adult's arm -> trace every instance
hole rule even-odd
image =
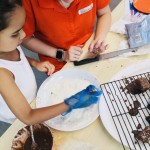
[[[51,46],[49,46],[49,45],[34,37],[28,37],[30,38],[25,38],[23,41],[22,45],[26,48],[32,51],[36,52],[40,54],[42,54],[46,56],[53,57],[51,58],[56,58],[56,55],[57,49]]]
[[[103,93],[93,85],[90,85],[85,89],[68,98],[64,100],[64,102],[51,106],[44,107],[40,108],[32,109],[28,103],[26,99],[19,89],[15,82],[13,74],[8,70],[3,68],[0,68],[0,93],[3,98],[10,109],[16,117],[26,124],[29,125],[38,123],[43,122],[59,115],[69,110],[87,107],[98,102],[99,98],[99,95]],[[8,90],[9,88],[9,92]]]
[[[95,35],[94,39],[90,45],[89,50],[91,52],[94,50],[92,49],[100,48],[102,51],[106,49],[105,45],[106,47],[105,39],[110,28],[111,22],[111,12],[109,6],[106,6],[105,8],[97,10],[97,22]]]
[[[30,38],[25,38],[23,41],[22,45],[26,48],[37,53],[47,56],[54,58],[56,58],[56,56],[57,48],[55,48],[49,45],[34,37],[28,37]],[[76,45],[78,46],[72,46],[67,50],[69,51],[64,51],[64,61],[68,61],[66,60],[73,61],[78,60],[82,52],[82,47],[84,46],[80,45]]]
[[[22,2],[26,12],[26,19],[23,29],[25,31],[27,38],[24,39],[22,45],[26,48],[30,50],[38,53],[47,56],[54,58],[56,58],[56,54],[57,50],[56,48],[52,47],[36,38],[32,36],[35,33],[36,29],[36,24],[35,26],[36,20],[35,15],[33,9],[33,5],[38,5],[36,1],[27,0],[23,0]]]

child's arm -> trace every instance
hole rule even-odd
[[[51,75],[54,71],[55,70],[55,66],[48,61],[40,62],[33,59],[29,57],[27,57],[28,60],[30,65],[34,67],[38,70],[44,72],[48,73],[47,74],[47,75]]]
[[[52,106],[49,106],[41,108],[32,109],[28,103],[26,99],[19,89],[15,82],[14,77],[12,73],[6,69],[0,68],[0,93],[3,98],[8,106],[9,108],[16,117],[24,123],[28,125],[39,123],[43,122],[59,115],[65,112],[69,112],[73,109],[82,108],[87,107],[93,104],[98,102],[98,96],[102,93],[97,89],[94,87],[96,86],[89,86],[85,89],[70,97],[64,100],[66,101]]]
[[[26,99],[17,86],[15,82],[15,81],[14,77],[12,73],[6,69],[0,68],[0,93],[5,101],[9,108],[16,117],[20,120],[26,124],[33,124],[42,122],[50,119],[65,112],[66,111],[68,111],[69,107],[63,102],[59,104],[42,108],[34,109],[31,108]]]

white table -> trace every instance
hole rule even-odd
[[[83,129],[77,131],[69,132],[65,132],[57,131],[52,129],[55,141],[56,146],[58,150],[72,150],[73,146],[74,148],[77,143],[88,143],[94,146],[99,150],[123,150],[122,145],[116,141],[116,140],[111,137],[104,127],[99,117],[97,120],[87,127]],[[145,59],[150,59],[150,55],[146,55],[142,56],[134,56],[125,58],[121,57],[118,59],[113,60],[113,59],[101,61],[81,66],[75,68],[79,68],[87,71],[90,73],[94,74],[101,82],[102,83],[109,82],[112,77],[118,72],[127,66]],[[11,143],[14,136],[18,130],[24,126],[25,125],[18,120],[16,120],[0,139],[0,150],[10,150]],[[107,39],[108,42],[110,46],[109,51],[117,50],[118,47],[118,43],[124,38],[118,34],[110,33],[109,32]],[[116,8],[112,13],[112,18],[113,16],[112,22],[115,22],[119,17],[123,16],[124,12],[124,6],[125,0],[123,0]],[[74,68],[73,64],[71,63],[67,63],[64,68]],[[35,100],[32,104],[33,107],[35,103]]]

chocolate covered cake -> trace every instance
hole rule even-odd
[[[33,130],[35,142],[39,145],[38,146],[36,150],[51,150],[53,145],[53,138],[51,133],[48,127],[42,124],[35,124],[37,125],[33,125]],[[28,127],[27,125],[26,127],[20,130],[19,130],[12,143],[12,150],[33,150],[33,148],[31,148],[32,142],[30,131],[29,125]]]
[[[149,143],[150,145],[150,126],[145,127],[142,131],[141,129],[141,131],[135,130],[131,132],[133,133],[135,138],[138,140],[142,141],[144,143]]]
[[[128,85],[124,88],[128,90],[128,92],[134,95],[135,94],[139,94],[144,92],[149,89],[150,89],[150,85],[149,81],[145,78],[139,78],[134,80],[129,83],[128,84]]]

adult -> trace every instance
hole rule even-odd
[[[25,34],[26,32],[27,38],[23,42],[23,46],[29,49],[38,53],[40,60],[48,60],[55,65],[56,72],[57,71],[62,68],[65,64],[67,60],[74,61],[78,60],[82,52],[82,47],[92,34],[94,30],[94,26],[97,18],[95,36],[89,47],[89,53],[99,53],[107,49],[107,44],[105,43],[105,39],[110,27],[111,19],[111,14],[108,3],[109,5],[110,0],[23,0],[24,7],[26,11],[26,20],[24,28]]]

